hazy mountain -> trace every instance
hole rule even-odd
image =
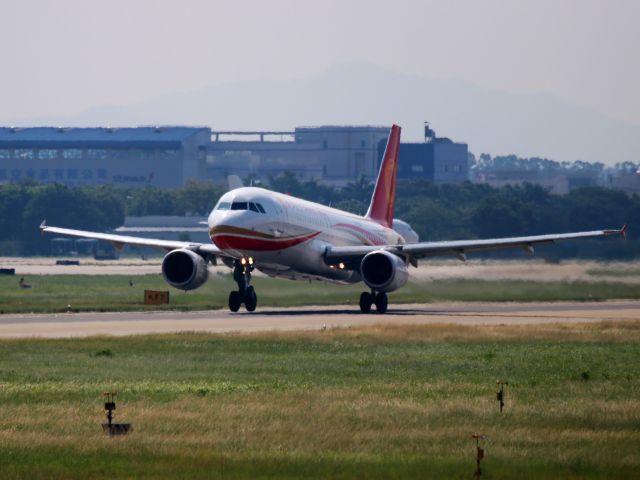
[[[610,164],[621,161],[640,161],[640,127],[626,124],[595,112],[566,103],[550,95],[520,95],[488,90],[461,81],[443,80],[397,73],[367,64],[354,63],[337,65],[316,76],[291,81],[248,81],[225,84],[191,92],[183,92],[159,97],[128,106],[106,106],[92,108],[77,116],[38,119],[27,123],[78,126],[101,125],[121,126],[165,124],[207,125],[219,130],[288,130],[301,125],[344,124],[403,125],[403,140],[421,140],[423,121],[428,120],[439,135],[468,142],[470,150],[476,153],[506,154],[515,153],[524,156],[538,156],[561,160],[601,161]]]

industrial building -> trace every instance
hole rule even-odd
[[[173,127],[103,128],[63,128],[42,127],[38,128],[0,128],[0,183],[16,182],[27,177],[44,183],[55,182],[70,185],[87,185],[112,184],[123,187],[153,185],[161,187],[176,187],[182,185],[189,179],[197,179],[200,172],[198,168],[204,160],[204,147],[210,142],[211,132],[209,128]]]
[[[418,178],[427,179],[435,183],[458,183],[469,179],[468,145],[464,143],[457,143],[445,137],[437,137],[436,132],[425,122],[424,133],[424,142],[416,143],[401,143],[400,147],[398,167],[398,178],[405,179]]]
[[[379,163],[381,141],[383,151],[389,132],[389,127],[353,126],[325,126],[321,127],[300,127],[291,132],[213,132],[213,141],[207,148],[205,177],[215,180],[234,173],[242,178],[250,177],[263,178],[286,171],[294,173],[302,179],[307,180],[314,178],[326,184],[341,186],[362,176],[373,180],[376,176]],[[250,138],[258,135],[256,141]],[[228,137],[237,137],[231,141]],[[281,140],[270,140],[275,137]]]
[[[191,179],[225,182],[228,175],[265,180],[284,171],[290,171],[303,180],[315,179],[322,183],[341,187],[360,178],[375,179],[390,128],[374,126],[322,126],[318,127],[299,127],[292,131],[270,132],[213,131],[206,127],[71,128],[0,128],[0,184],[14,182],[29,178],[45,183],[54,182],[70,185],[87,185],[112,184],[124,187],[141,187],[149,185],[161,187],[179,187]],[[426,125],[424,142],[400,144],[399,178],[423,178],[439,183],[465,181],[468,177],[467,145],[439,137]]]
[[[207,148],[205,178],[216,180],[234,173],[242,178],[263,178],[285,171],[293,172],[303,179],[316,179],[323,183],[340,186],[363,177],[372,180],[376,178],[380,162],[383,156],[389,131],[389,127],[361,126],[323,126],[319,127],[300,127],[291,132],[213,132],[213,141]],[[398,178],[423,178],[438,183],[457,183],[468,179],[468,149],[466,144],[453,142],[447,138],[439,138],[426,123],[424,141],[419,143],[400,143]]]

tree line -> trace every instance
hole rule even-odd
[[[573,242],[549,249],[542,248],[542,254],[550,256],[620,259],[640,256],[640,242],[634,240],[634,231],[640,223],[640,197],[611,189],[592,187],[576,189],[565,195],[554,195],[542,187],[530,184],[493,188],[485,184],[464,183],[436,185],[424,180],[402,180],[398,182],[395,216],[409,222],[424,241],[528,235],[619,227],[624,223],[629,223],[629,241],[587,241]],[[206,216],[227,188],[207,182],[189,182],[183,188],[163,189],[152,187],[137,189],[122,189],[107,185],[94,187],[75,187],[26,181],[21,183],[0,186],[0,255],[21,255],[44,254],[49,252],[48,238],[41,238],[38,227],[44,218],[50,225],[108,232],[123,224],[125,215],[191,215]],[[304,182],[289,172],[269,178],[269,188],[320,203],[360,214],[365,214],[374,185],[364,178],[340,188],[323,185],[313,180]]]

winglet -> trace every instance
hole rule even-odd
[[[39,229],[40,229],[41,234],[44,235],[45,228],[47,227],[46,223],[46,219],[44,219],[40,225]]]
[[[620,229],[606,230],[602,231],[605,236],[620,234],[625,241],[627,238],[627,224],[625,223]]]

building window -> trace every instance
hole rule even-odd
[[[322,143],[323,149],[327,149],[328,147],[328,141],[325,139],[324,138]]]
[[[82,150],[78,149],[64,149],[63,152],[63,157],[66,159],[78,159],[82,157]]]
[[[7,159],[11,158],[11,154],[10,150],[6,149],[0,149],[0,159]]]
[[[111,156],[112,158],[116,158],[125,159],[130,157],[129,151],[134,152],[134,150],[124,149],[115,149],[111,150]]]
[[[78,170],[74,168],[70,168],[68,169],[67,170],[67,177],[68,179],[72,179],[74,180],[78,178]]]
[[[361,140],[360,144],[361,148],[363,148],[367,145],[366,144],[365,140]]]
[[[42,149],[38,151],[38,158],[41,159],[54,159],[58,157],[58,151],[54,149]]]
[[[89,149],[85,152],[87,153],[87,158],[94,159],[98,159],[102,160],[107,158],[107,150],[103,149]]]
[[[414,172],[423,172],[424,170],[424,169],[423,165],[415,165],[415,164],[411,166],[411,171]]]
[[[34,154],[33,150],[29,149],[17,149],[15,150],[14,151],[14,157],[17,159],[32,159],[34,158]]]

